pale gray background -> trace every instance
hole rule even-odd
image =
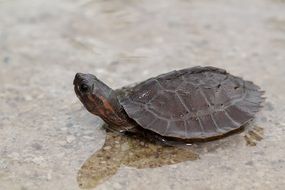
[[[195,190],[262,189],[285,189],[285,135],[284,101],[285,87],[285,0],[279,0],[105,0],[0,0],[0,190],[78,189],[76,177],[82,163],[101,147],[104,141],[105,133],[100,127],[101,121],[86,112],[74,94],[72,82],[75,72],[87,72],[95,74],[101,79],[114,88],[145,79],[170,70],[200,65],[211,65],[224,68],[233,74],[241,76],[258,84],[266,91],[267,100],[264,109],[257,115],[256,124],[265,129],[265,138],[255,147],[247,147],[241,134],[216,143],[218,147],[211,151],[206,148],[200,159],[162,168],[140,170],[124,167],[114,176],[97,189],[156,189],[191,189]]]

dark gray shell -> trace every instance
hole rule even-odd
[[[174,137],[184,139],[203,139],[220,136],[239,128],[254,118],[255,113],[259,110],[264,99],[262,96],[263,93],[258,86],[253,83],[231,75],[224,70],[212,67],[196,67],[185,69],[164,74],[158,76],[147,80],[133,87],[123,97],[119,97],[119,101],[124,108],[129,117],[135,121],[142,127],[167,137]]]

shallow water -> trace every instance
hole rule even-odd
[[[198,154],[189,148],[168,147],[150,143],[145,141],[142,139],[132,138],[114,133],[107,132],[106,139],[104,146],[87,160],[86,160],[78,173],[78,182],[80,187],[85,188],[92,188],[99,184],[103,182],[116,173],[119,167],[123,165],[140,169],[141,168],[154,168],[178,163],[191,160],[195,160],[199,158]]]
[[[198,143],[190,145],[191,146],[177,147],[163,146],[158,144],[154,144],[144,140],[144,139],[133,137],[129,137],[111,132],[107,132],[105,142],[102,148],[85,161],[78,172],[77,180],[80,188],[87,189],[94,188],[98,185],[117,173],[118,169],[122,166],[134,167],[138,169],[149,168],[154,168],[181,163],[183,162],[196,160],[200,158],[199,153],[203,152],[202,149],[208,148],[211,152],[215,149],[213,145],[218,143]],[[250,130],[248,130],[244,136],[247,145],[252,146],[256,146],[257,142],[263,140],[263,128],[255,126]]]

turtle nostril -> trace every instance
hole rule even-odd
[[[82,79],[83,79],[85,74],[81,73],[77,73],[75,77],[75,78]]]
[[[79,90],[83,93],[85,93],[89,91],[89,89],[88,85],[84,84],[82,84],[79,86]]]

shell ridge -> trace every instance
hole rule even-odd
[[[219,83],[221,84],[225,83],[225,81],[229,79],[229,75],[225,75],[227,76],[223,79],[224,80]]]
[[[244,81],[243,84],[243,96],[235,100],[232,100],[232,103],[226,106],[225,109],[225,110],[232,106],[234,106],[238,108],[240,110],[244,112],[246,112],[252,115],[252,114],[258,112],[259,109],[258,109],[254,111],[250,111],[250,109],[246,107],[243,108],[243,109],[238,106],[237,104],[243,101],[245,102],[249,102],[249,103],[257,105],[258,108],[261,108],[260,104],[263,102],[262,96],[262,92],[260,90],[250,89],[246,87],[246,82],[248,81]],[[259,99],[255,102],[250,101],[248,95],[249,95],[249,91],[253,91],[258,92],[260,93],[254,96],[254,97]],[[253,109],[253,108],[254,107],[250,108]],[[254,113],[250,113],[251,112],[252,112]]]
[[[176,91],[175,92],[175,93],[182,104],[187,111],[188,113],[187,114],[188,116],[190,112],[191,114],[191,112],[187,106],[186,105],[184,101],[181,97],[179,93]]]
[[[205,133],[205,131],[202,123],[200,118],[199,117],[195,118],[198,120],[199,126],[201,129],[201,134],[204,135]]]
[[[170,126],[170,122],[168,121],[167,120],[167,125],[165,131],[161,134],[163,135],[167,134],[168,131]]]
[[[212,113],[211,112],[210,116],[214,124],[214,125],[219,132],[222,132],[220,131],[225,132],[225,130],[224,130],[221,128],[220,128],[215,119]]]
[[[140,102],[136,102],[129,98],[130,97],[125,97],[121,99],[120,98],[120,103],[124,105],[128,105],[125,103],[128,101],[132,103],[133,104],[140,106],[142,106],[146,105]]]
[[[261,105],[259,104],[263,102],[263,101],[260,97],[260,100],[256,102],[254,102],[249,100],[245,98],[244,101],[245,101],[252,104],[259,105]]]
[[[153,100],[157,98],[160,94],[159,92],[157,93],[150,99],[144,104],[141,105],[147,105],[148,104]]]
[[[186,134],[188,134],[188,130],[186,129],[188,129],[186,125],[186,121],[184,119],[183,123],[184,129],[184,133],[185,133],[184,137],[185,137],[189,136]]]
[[[199,92],[203,98],[204,98],[210,109],[209,111],[209,109],[207,110],[205,115],[210,115],[212,122],[213,120],[214,126],[216,129],[216,131],[219,131],[220,130],[220,126],[219,128],[216,122],[213,118],[213,113],[212,115],[213,111],[213,107],[212,105],[206,96],[202,88],[199,87]],[[202,123],[199,118],[199,122],[200,124]]]
[[[158,118],[162,120],[165,120],[165,118],[160,116],[156,113],[151,110],[147,107],[145,107],[146,110],[154,115]]]
[[[185,71],[190,74],[196,74],[209,71],[215,72],[223,74],[227,74],[226,70],[225,70],[218,68],[210,66],[203,67],[199,66],[195,66],[197,67],[193,67],[189,70],[190,69],[184,69],[180,70],[181,72]]]
[[[244,113],[248,113],[250,116],[250,117],[239,124],[238,128],[244,125],[253,119],[253,117],[251,113],[247,112]],[[233,117],[232,116],[231,117],[229,113],[227,116],[229,119]]]
[[[245,98],[247,94],[247,92],[245,92],[242,97],[239,98],[234,100],[229,101],[227,102],[231,102],[231,103],[225,106],[224,110],[225,110],[231,106],[235,105],[239,102],[240,102],[245,99]]]
[[[206,96],[202,88],[199,87],[199,92],[201,95],[205,100],[209,107],[210,108],[214,107],[212,105]]]
[[[176,86],[174,90],[176,91],[184,82],[184,80],[182,79],[184,79],[183,75],[181,76],[182,82],[177,86]]]
[[[230,119],[233,124],[238,127],[240,127],[240,123],[236,121],[230,116],[226,110],[224,111],[225,115],[229,118],[227,119]]]
[[[156,79],[153,80],[163,89],[166,90],[166,88],[162,86],[162,84]]]
[[[153,124],[156,120],[157,122],[157,118],[154,119],[149,123],[146,125],[146,128]]]
[[[226,130],[224,131],[228,132],[231,131],[233,128],[227,125],[227,126],[222,127]],[[225,110],[221,111],[219,112],[221,112],[229,119],[226,115]],[[230,119],[230,121],[231,121],[231,120]]]

